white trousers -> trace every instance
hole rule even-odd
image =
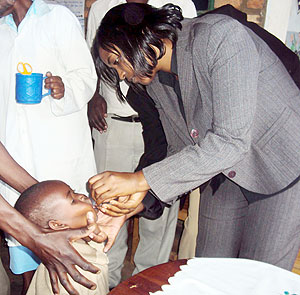
[[[180,241],[178,255],[178,259],[187,259],[195,257],[198,229],[198,217],[200,202],[200,189],[196,189],[190,193],[189,200],[188,215],[184,223],[184,227],[182,235]]]

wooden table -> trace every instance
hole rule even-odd
[[[178,271],[180,270],[179,266],[187,263],[186,258],[181,260],[173,261],[155,266],[147,269],[131,277],[125,281],[121,283],[111,291],[108,295],[149,295],[149,292],[155,292],[161,290],[161,286],[168,283],[168,278],[174,275]]]

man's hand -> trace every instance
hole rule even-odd
[[[45,79],[45,88],[47,89],[51,89],[51,96],[55,99],[61,99],[63,96],[64,98],[65,89],[64,84],[62,81],[61,77],[57,76],[52,76],[52,73],[47,71],[46,76],[49,77]]]
[[[71,242],[89,236],[93,238],[95,237],[94,231],[96,230],[96,224],[94,223],[87,228],[78,229],[74,230],[52,231],[43,230],[38,234],[34,236],[35,245],[27,245],[41,260],[46,267],[48,269],[53,292],[55,294],[59,294],[58,279],[70,295],[79,295],[70,282],[67,276],[67,272],[71,276],[73,280],[86,287],[93,290],[97,287],[94,283],[87,279],[76,269],[75,265],[85,270],[95,273],[100,271],[98,268],[80,256],[78,252],[72,247]]]
[[[98,90],[96,90],[95,94],[89,102],[88,105],[88,114],[89,124],[91,128],[95,128],[96,129],[101,133],[106,131],[108,126],[107,125],[105,118],[107,117],[107,105],[105,100],[98,92]]]

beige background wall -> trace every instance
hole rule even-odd
[[[251,21],[257,23],[262,26],[264,26],[264,24],[266,13],[267,0],[215,0],[214,8],[215,7],[216,8],[226,4],[230,4],[236,8],[248,14],[248,21]],[[279,0],[274,0],[277,1]]]
[[[264,26],[265,17],[266,13],[267,0],[215,0],[214,8],[215,7],[216,8],[226,4],[230,4],[234,6],[236,8],[248,14],[248,21],[252,21],[257,23],[262,26]],[[90,7],[95,0],[86,0],[85,11],[85,19],[87,18]],[[276,0],[274,1],[278,1],[280,0]]]

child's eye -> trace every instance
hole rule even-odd
[[[118,65],[119,63],[119,58],[118,57],[114,60],[113,64],[115,65]]]

